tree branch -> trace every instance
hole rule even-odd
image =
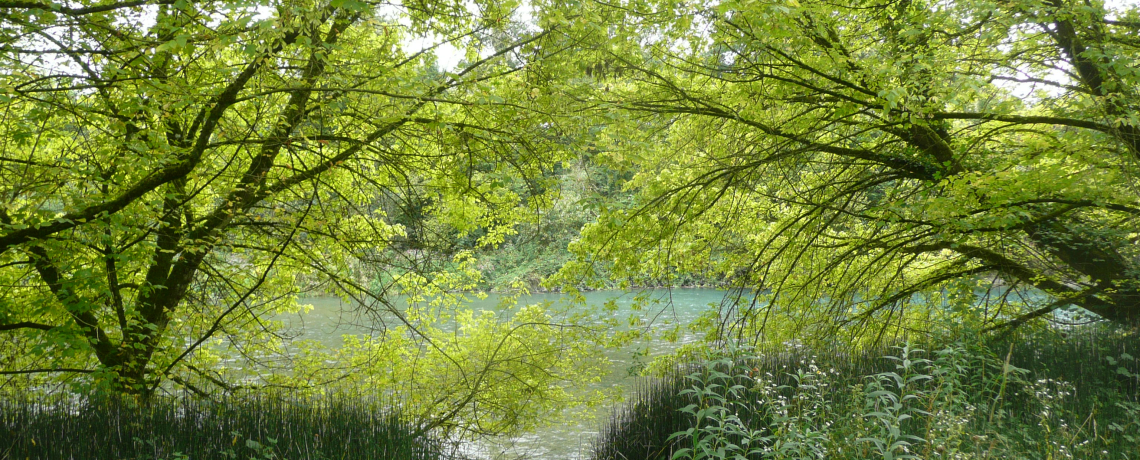
[[[56,327],[51,325],[31,322],[16,322],[18,323],[0,324],[0,331],[14,330],[19,329],[34,329],[48,331]]]
[[[34,246],[28,249],[35,257],[35,268],[52,293],[72,318],[75,323],[81,330],[101,362],[109,367],[117,364],[115,350],[110,338],[99,325],[97,317],[89,310],[77,310],[70,300],[74,297],[66,288],[57,268],[51,261],[46,251],[42,247]]]
[[[168,167],[148,175],[113,199],[65,215],[48,222],[40,222],[11,231],[0,237],[0,253],[5,252],[13,246],[37,239],[41,239],[51,235],[77,226],[87,221],[118,212],[146,194],[165,184],[184,177],[192,172],[200,161],[204,152],[210,144],[209,140],[226,110],[236,102],[237,95],[264,64],[269,61],[268,57],[295,41],[300,33],[292,32],[285,35],[280,43],[262,55],[254,58],[238,76],[219,94],[213,99],[212,107],[204,116],[198,138],[191,151],[179,161]]]
[[[1038,318],[1052,312],[1065,305],[1076,303],[1080,299],[1072,298],[1057,299],[1044,307],[1043,307],[1018,317],[1005,323],[999,324],[983,329],[982,332],[990,332],[1007,328],[1011,331],[1031,320]],[[1091,294],[1091,292],[1079,296],[1084,297]]]
[[[1028,116],[1008,115],[962,112],[933,113],[933,118],[937,120],[976,120],[997,121],[1018,124],[1046,124],[1068,126],[1089,129],[1111,134],[1116,129],[1108,125],[1086,120],[1081,120],[1061,117],[1041,116]]]
[[[87,369],[65,368],[56,368],[52,369],[31,369],[15,371],[0,371],[0,375],[15,375],[39,373],[61,373],[65,372],[78,373],[92,373],[94,370]]]
[[[152,5],[169,5],[174,4],[177,0],[138,0],[126,2],[99,5],[82,8],[72,8],[56,3],[45,3],[21,1],[12,1],[0,2],[0,9],[19,9],[23,10],[38,9],[46,11],[52,11],[71,16],[78,16],[109,11],[118,9]]]
[[[313,179],[350,158],[366,146],[386,136],[410,121],[412,116],[428,103],[427,98],[433,98],[460,83],[458,78],[470,73],[488,62],[513,50],[538,40],[555,30],[549,29],[537,35],[514,43],[485,58],[471,64],[461,71],[457,73],[450,83],[442,85],[434,89],[412,107],[405,111],[405,117],[382,126],[377,129],[363,140],[329,159],[324,161],[309,169],[284,179],[265,190],[264,195],[266,196],[280,192],[300,183]]]

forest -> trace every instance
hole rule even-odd
[[[427,460],[1140,459],[1140,3],[1119,0],[0,0],[0,459],[422,459]]]

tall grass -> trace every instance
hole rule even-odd
[[[849,354],[839,350],[811,350],[795,347],[784,352],[757,355],[730,351],[642,386],[628,404],[616,412],[597,439],[593,459],[791,459],[1000,458],[1005,459],[1140,458],[1140,360],[1140,336],[1101,326],[1059,331],[1036,331],[989,342],[927,344],[928,351],[908,346]]]
[[[0,459],[107,459],[135,460],[180,459],[353,459],[432,460],[445,458],[445,444],[428,436],[416,436],[416,428],[401,421],[397,415],[375,403],[345,398],[303,401],[263,396],[214,402],[197,399],[158,400],[144,406],[121,400],[74,400],[61,395],[44,400],[0,400]]]
[[[593,459],[670,459],[675,448],[670,436],[693,425],[690,415],[682,413],[681,409],[692,403],[694,398],[680,393],[685,387],[685,382],[679,371],[678,374],[642,383],[622,408],[614,412],[606,425],[602,428],[594,445]]]

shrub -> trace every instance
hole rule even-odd
[[[679,460],[734,459],[953,459],[980,458],[1028,459],[1095,458],[1140,458],[1140,404],[1137,390],[1140,374],[1134,354],[1140,340],[1134,335],[1099,327],[1080,330],[1048,331],[981,344],[958,342],[937,347],[931,353],[911,346],[853,354],[833,350],[814,352],[796,346],[785,353],[754,356],[735,350],[724,351],[682,371],[645,385],[632,402],[616,412],[595,446],[595,460],[635,458]]]

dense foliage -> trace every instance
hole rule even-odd
[[[657,369],[732,343],[780,347],[790,340],[862,351],[897,339],[927,341],[935,331],[1050,333],[1045,323],[1109,322],[1140,328],[1140,9],[1090,0],[707,0],[471,0],[0,0],[0,394],[118,394],[147,400],[169,394],[212,400],[274,389],[317,398],[351,394],[400,402],[398,415],[421,432],[461,436],[516,434],[549,422],[573,405],[598,403],[601,394],[580,389],[611,367],[602,351],[644,336],[662,315],[637,296],[627,324],[613,301],[595,310],[555,304],[516,305],[518,297],[534,290],[719,284],[735,290],[688,329],[671,322],[668,339],[694,338]],[[960,450],[967,436],[983,437],[1015,457],[1032,449],[1032,435],[1057,440],[1059,418],[1079,413],[1116,431],[1079,445],[1085,427],[1066,433],[1068,453],[1117,449],[1135,435],[1135,388],[1118,393],[1112,378],[1096,384],[1109,394],[1078,409],[1049,406],[1059,387],[1043,389],[991,350],[956,345],[889,366],[825,375],[800,365],[793,383],[773,367],[772,378],[709,367],[696,377],[705,387],[746,379],[748,386],[714,394],[693,386],[701,405],[662,406],[644,413],[674,421],[703,419],[669,442],[690,442],[692,458],[703,441],[754,439],[760,456],[781,455],[775,421],[829,453],[848,452],[840,440],[849,435],[873,440],[851,455],[898,456],[907,445]],[[337,295],[368,332],[342,337],[337,347],[294,339],[282,318],[307,312],[300,298]],[[757,419],[731,419],[728,408],[745,394],[762,396]],[[466,302],[488,288],[506,293],[499,307],[475,311]],[[1053,378],[1043,356],[1019,365]],[[680,397],[659,387],[648,399]],[[1122,366],[1119,375],[1135,380],[1136,368]],[[30,411],[28,420],[60,416]],[[836,363],[875,359],[835,357]]]
[[[739,351],[725,355],[706,354],[707,361],[646,385],[613,417],[598,439],[593,459],[804,459],[808,458],[875,459],[906,458],[941,459],[978,458],[1043,459],[1076,458],[1134,459],[1140,440],[1140,363],[1134,355],[1136,336],[1095,329],[1070,338],[1047,334],[1021,337],[1017,343],[964,344],[959,342],[927,352],[909,347],[850,354],[838,349],[820,350],[793,347],[786,352],[756,356]]]
[[[542,57],[542,32],[525,31],[512,20],[512,3],[378,5],[359,2],[153,2],[80,5],[24,2],[3,5],[0,55],[4,109],[0,129],[4,152],[0,160],[0,319],[6,372],[90,374],[87,384],[140,394],[153,393],[164,381],[207,394],[236,384],[205,371],[218,356],[212,344],[254,360],[278,352],[272,315],[297,309],[297,294],[319,288],[353,297],[365,308],[385,311],[389,285],[372,285],[380,273],[418,272],[440,240],[398,220],[411,214],[448,225],[452,235],[481,230],[480,245],[494,245],[546,197],[538,191],[523,196],[506,183],[541,188],[544,173],[560,155],[541,114],[548,79],[532,60]],[[440,69],[432,52],[405,49],[413,38],[435,37],[468,53],[455,69]]]
[[[607,133],[599,139],[610,165],[636,173],[627,186],[638,192],[638,207],[610,209],[586,230],[564,275],[572,280],[599,266],[611,266],[618,277],[669,278],[680,272],[711,272],[767,294],[765,301],[724,313],[742,336],[758,338],[764,324],[820,333],[849,335],[928,326],[947,317],[985,327],[1011,327],[1074,306],[1086,314],[1130,325],[1140,321],[1140,270],[1136,241],[1140,147],[1136,61],[1140,56],[1140,17],[1136,7],[1114,12],[1097,1],[1036,0],[939,2],[918,0],[657,2],[592,3],[574,32],[587,46],[601,88],[591,100]]]

